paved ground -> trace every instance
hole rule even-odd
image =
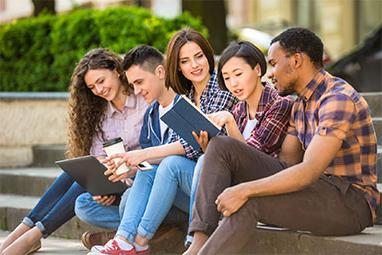
[[[87,253],[87,252],[86,248],[84,248],[79,240],[66,239],[62,239],[53,237],[48,237],[50,238],[44,239],[42,241],[42,247],[38,252],[33,254],[40,255],[38,254],[45,255],[58,255],[56,254],[65,255],[77,255],[81,254],[82,255]],[[8,232],[4,231],[0,231],[0,242],[2,242],[5,238],[8,233]]]

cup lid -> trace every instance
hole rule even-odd
[[[107,147],[112,145],[123,141],[121,137],[117,137],[117,138],[110,139],[106,141],[103,143],[103,147]]]

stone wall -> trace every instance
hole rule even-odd
[[[66,124],[67,116],[67,93],[0,93],[0,167],[11,167],[26,166],[31,164],[33,159],[32,146],[37,145],[42,145],[65,144],[67,137],[67,128]]]

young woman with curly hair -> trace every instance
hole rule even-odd
[[[71,78],[69,104],[69,136],[67,157],[71,158],[90,154],[100,159],[105,156],[102,147],[103,141],[117,137],[122,137],[126,149],[139,149],[139,133],[147,105],[141,96],[135,96],[128,84],[125,74],[121,67],[122,58],[107,49],[100,48],[89,51],[80,61],[76,67]],[[68,174],[62,173],[44,194],[38,203],[21,223],[5,240],[0,248],[1,254],[28,254],[37,250],[41,247],[40,238],[45,238],[74,216],[74,207],[76,198],[86,190],[77,184]],[[93,197],[99,203],[109,207],[116,200],[116,196]]]

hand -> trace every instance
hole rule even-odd
[[[116,200],[116,196],[114,195],[110,195],[108,196],[93,196],[93,200],[100,204],[105,206],[109,206]]]
[[[117,169],[117,165],[115,164],[114,160],[109,158],[106,158],[99,161],[107,167],[107,169],[104,173],[104,175],[110,175],[108,179],[113,182],[116,182],[125,178],[126,178],[127,173],[123,173],[120,175],[118,175],[115,173]]]
[[[203,152],[205,152],[207,148],[209,142],[208,135],[207,131],[201,131],[199,137],[193,130],[192,133],[193,136],[200,146]]]
[[[115,163],[114,160],[108,158],[104,158],[99,160],[107,169],[104,173],[106,174],[104,175],[108,175],[111,174],[115,172],[117,168]]]
[[[211,121],[212,121],[219,126],[222,127],[230,122],[234,121],[234,118],[232,114],[228,111],[221,111],[213,113],[207,115]]]
[[[110,170],[109,169],[104,172],[105,175],[110,175],[108,178],[109,181],[114,182],[121,181],[132,177],[136,175],[136,173],[138,170],[138,168],[133,166],[129,166],[130,170],[128,172],[120,173],[122,174],[117,174],[116,171],[110,172]]]
[[[244,188],[241,184],[238,184],[238,185],[230,187],[224,190],[218,197],[215,202],[217,205],[217,210],[222,213],[225,217],[227,217],[231,215],[241,208],[248,200],[248,197],[245,195]]]
[[[109,159],[114,159],[119,158],[119,160],[117,164],[116,163],[116,167],[117,169],[120,165],[125,164],[128,166],[136,166],[140,163],[147,160],[148,159],[147,154],[144,150],[133,150],[135,151],[130,151],[128,152],[115,154],[109,157]]]

